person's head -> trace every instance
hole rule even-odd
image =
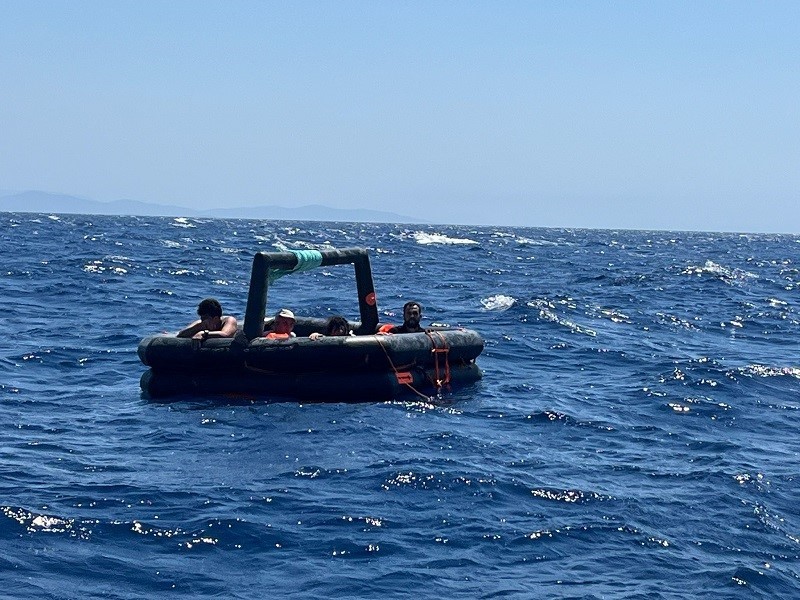
[[[414,328],[420,327],[419,326],[422,315],[422,305],[415,301],[409,301],[404,305],[403,310],[404,326]]]
[[[205,323],[212,322],[222,317],[222,308],[220,302],[213,298],[207,298],[202,300],[198,306],[197,313],[201,321]]]
[[[283,334],[287,334],[292,332],[295,322],[295,317],[293,312],[290,309],[282,308],[275,316],[272,327],[272,332]]]
[[[325,335],[330,336],[347,336],[349,333],[349,323],[343,316],[333,316],[327,321]]]

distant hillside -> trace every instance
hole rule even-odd
[[[261,206],[200,210],[170,205],[163,205],[131,200],[118,200],[110,202],[101,202],[74,196],[37,191],[26,191],[0,197],[0,212],[54,213],[153,216],[237,218],[313,221],[366,222],[395,223],[421,223],[420,219],[388,212],[365,209],[339,209],[318,205],[311,205],[293,208],[277,206]]]

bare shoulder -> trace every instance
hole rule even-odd
[[[230,315],[222,316],[221,325],[221,331],[227,335],[232,336],[235,334],[238,327],[238,323],[236,318]]]

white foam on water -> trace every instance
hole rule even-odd
[[[477,244],[480,242],[466,238],[453,238],[443,234],[437,233],[415,232],[410,235],[418,244],[427,245],[435,244],[448,245],[462,245]]]
[[[321,243],[315,243],[298,240],[288,242],[284,240],[278,239],[271,245],[279,251],[284,252],[289,252],[293,250],[317,250],[322,251],[335,249],[329,242]]]
[[[193,223],[189,222],[189,219],[184,217],[178,217],[173,219],[173,222],[169,224],[172,226],[186,228],[197,228]]]
[[[506,310],[512,307],[516,303],[516,299],[510,296],[504,295],[496,295],[480,300],[485,310]]]
[[[709,275],[714,276],[729,284],[733,284],[751,278],[758,278],[758,275],[741,269],[733,268],[729,268],[707,259],[703,266],[689,266],[680,273],[683,275],[693,275],[698,276]]]
[[[775,367],[758,364],[751,364],[746,366],[738,368],[737,370],[740,374],[761,377],[789,376],[800,379],[800,368],[796,367]]]
[[[529,307],[538,309],[540,319],[558,324],[559,325],[565,327],[573,332],[593,337],[597,337],[597,332],[587,327],[582,326],[570,320],[560,316],[555,312],[556,306],[552,301],[545,299],[537,299],[526,303]],[[557,305],[570,309],[575,309],[576,305],[569,299],[559,300]]]

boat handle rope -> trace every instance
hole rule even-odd
[[[427,331],[425,332],[431,341],[432,345],[432,352],[434,356],[435,375],[436,379],[435,384],[439,391],[442,386],[450,383],[449,347],[445,338],[439,331]],[[439,363],[439,354],[444,354],[444,379],[441,378]],[[442,341],[442,347],[438,347],[435,339],[434,334]]]
[[[421,398],[425,399],[429,403],[432,398],[415,389],[411,383],[413,378],[409,372],[400,372],[395,366],[380,336],[375,336],[388,361],[397,379],[398,383],[405,386]]]

